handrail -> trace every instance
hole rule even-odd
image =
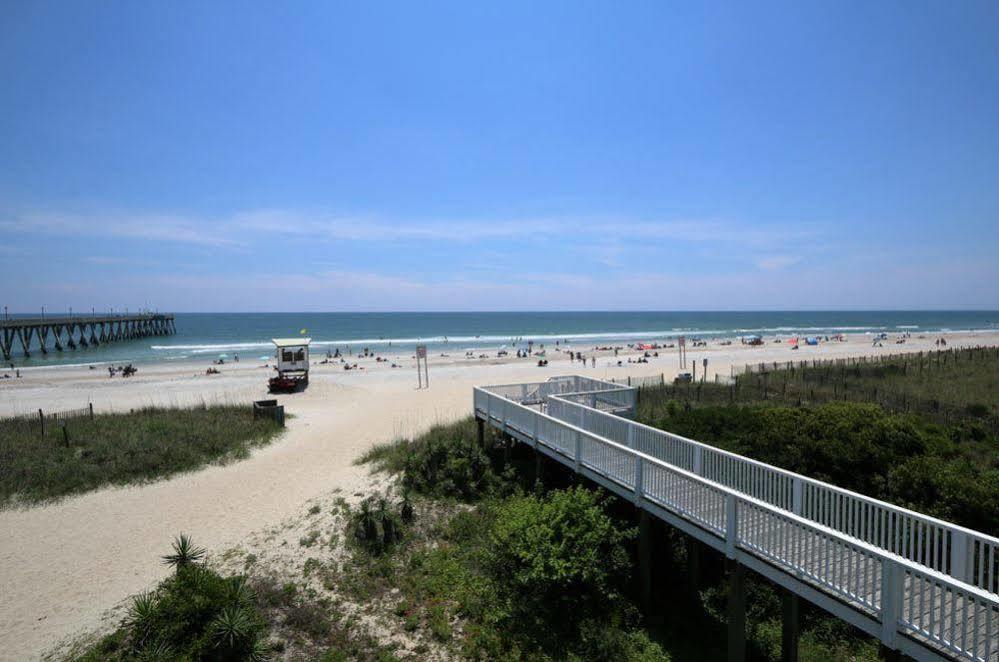
[[[609,417],[618,423],[667,437],[672,440],[737,463],[744,464],[789,480],[798,504],[792,511],[802,515],[808,504],[816,511],[815,502],[822,498],[821,491],[842,498],[845,503],[835,503],[830,510],[817,512],[817,516],[846,518],[847,523],[892,543],[891,552],[896,553],[898,549],[907,549],[910,554],[906,558],[936,570],[950,569],[951,576],[994,593],[999,593],[999,538],[944,520],[871,497],[666,431],[619,417],[568,399],[572,394],[551,395],[551,398],[574,407],[584,407],[597,416]],[[908,520],[911,524],[898,531],[899,519]],[[912,523],[928,528],[926,532],[913,530]],[[857,512],[859,503],[861,512],[870,507],[882,513]],[[805,487],[819,492],[806,494]],[[871,521],[855,521],[859,517],[866,517]]]
[[[513,429],[573,460],[577,469],[586,465],[633,494],[636,501],[662,502],[660,491],[666,483],[686,482],[682,490],[705,489],[713,493],[712,522],[704,519],[708,515],[683,508],[682,503],[664,504],[723,539],[730,555],[737,547],[808,579],[832,593],[878,614],[883,623],[882,641],[891,645],[897,632],[906,632],[973,659],[988,659],[993,645],[990,634],[979,642],[978,619],[984,614],[989,633],[999,605],[999,595],[974,583],[942,571],[872,542],[740,490],[569,422],[552,413],[552,401],[580,409],[584,417],[606,417],[628,426],[635,426],[712,453],[720,453],[730,459],[821,489],[831,489],[879,508],[894,508],[889,504],[691,440],[624,419],[553,394],[549,400],[549,414],[523,405],[507,396],[490,392],[490,386],[474,389],[476,410],[501,423],[504,429]],[[829,567],[827,552],[825,572],[815,567],[816,559],[803,558],[799,551],[794,558],[787,558],[779,543],[775,546],[758,537],[785,536],[796,532],[809,536],[807,544],[831,545],[873,581],[880,571],[881,588],[875,590],[847,572],[845,589],[840,569]],[[988,544],[995,538],[896,506],[895,512],[953,531],[965,532]],[[944,624],[933,621],[937,606],[941,611],[948,600],[952,614],[958,612],[975,623],[969,635],[970,621],[956,624],[952,615],[948,639]],[[604,465],[594,465],[587,457],[588,447],[602,457],[608,452],[619,458],[604,457]],[[923,609],[926,595],[930,596],[929,623]],[[740,504],[747,513],[740,525],[738,514]],[[552,428],[547,440],[542,430],[546,425]],[[565,434],[573,438],[573,443],[566,447]],[[898,534],[898,520],[890,520]],[[518,430],[526,423],[530,429]],[[719,496],[725,499],[720,509]],[[959,626],[961,642],[956,635]]]
[[[796,478],[823,488],[832,490],[855,499],[862,500],[878,506],[887,506],[894,510],[919,518],[928,523],[944,526],[977,536],[999,545],[999,538],[957,524],[915,511],[828,483],[745,456],[664,430],[635,421],[627,420],[627,424],[646,429],[650,431],[667,435],[676,440],[684,442],[724,456],[784,475],[789,478]],[[579,403],[568,401],[564,395],[576,395],[576,393],[555,395],[551,397],[567,402],[571,405],[585,407]],[[605,411],[595,410],[598,414],[607,415]],[[635,387],[623,387],[626,389]]]

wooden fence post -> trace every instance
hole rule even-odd
[[[89,411],[90,419],[92,420],[94,419],[93,402],[89,403]]]
[[[44,440],[45,432],[45,424],[43,412],[40,407],[38,411],[40,421],[41,431],[41,436]]]

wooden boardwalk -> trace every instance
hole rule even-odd
[[[612,396],[593,394],[599,385],[588,379],[573,386],[587,397],[574,396],[563,381],[557,388],[536,384],[475,388],[475,415],[483,421],[568,466],[778,584],[878,638],[884,644],[916,659],[961,659],[999,662],[999,597],[994,589],[996,539],[742,458],[711,459],[700,444],[690,448],[674,436],[642,426],[607,410],[627,413],[629,406],[620,386],[606,383],[605,389],[619,391]],[[519,394],[527,394],[528,406],[519,403]]]

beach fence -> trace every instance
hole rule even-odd
[[[66,433],[66,422],[72,419],[87,418],[93,421],[94,417],[93,403],[89,403],[83,408],[47,412],[40,408],[34,413],[11,416],[1,420],[5,423],[32,426],[37,423],[39,436],[44,438],[47,429],[58,427],[63,429],[64,437]]]
[[[971,347],[913,352],[904,352],[825,359],[808,359],[796,361],[775,361],[751,363],[738,367],[732,364],[729,375],[734,378],[744,374],[761,374],[781,370],[799,370],[835,367],[845,368],[854,367],[879,366],[895,364],[926,366],[930,368],[954,364],[962,360],[973,361],[977,359],[999,358],[999,346],[975,346]]]

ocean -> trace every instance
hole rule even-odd
[[[260,359],[272,357],[271,337],[309,336],[316,353],[339,348],[344,351],[367,348],[383,352],[391,348],[409,352],[421,342],[436,350],[460,351],[485,347],[511,346],[516,342],[552,343],[565,340],[584,349],[599,344],[667,340],[681,335],[707,339],[757,334],[766,336],[821,335],[836,333],[919,333],[999,329],[999,311],[774,311],[766,312],[503,312],[423,313],[176,313],[177,334],[109,344],[97,347],[42,354],[34,344],[31,359],[25,359],[16,340],[13,361],[18,366],[34,366],[213,359],[221,356]]]

